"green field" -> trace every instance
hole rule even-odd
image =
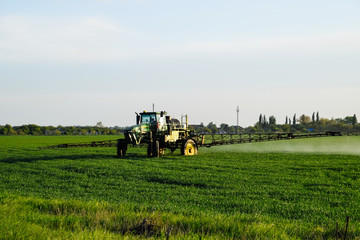
[[[79,137],[60,137],[5,136],[0,138],[0,239],[113,239],[154,238],[165,239],[168,231],[171,238],[190,239],[332,239],[345,237],[346,218],[351,217],[346,234],[348,239],[360,239],[360,137],[329,137],[231,145],[200,149],[197,156],[181,156],[179,151],[157,159],[146,158],[146,149],[130,148],[127,159],[115,159],[115,148],[40,149],[36,147],[54,144],[116,139],[116,136]]]

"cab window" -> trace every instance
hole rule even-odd
[[[148,124],[156,122],[156,118],[155,114],[144,114],[142,115],[142,119],[141,123]]]

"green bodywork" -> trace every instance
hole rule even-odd
[[[125,137],[127,141],[132,143],[135,145],[139,145],[140,143],[147,142],[150,134],[150,132],[159,135],[164,135],[168,132],[168,128],[166,120],[166,112],[144,112],[139,114],[137,120],[138,124],[125,129],[124,134],[125,132]]]

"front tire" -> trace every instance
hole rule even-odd
[[[183,145],[181,149],[181,154],[184,155],[197,155],[197,146],[194,140],[190,139],[186,141]]]

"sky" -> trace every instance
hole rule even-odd
[[[166,110],[174,119],[187,114],[190,124],[210,123],[236,125],[237,118],[236,107],[239,106],[239,125],[245,127],[255,124],[260,114],[276,117],[278,123],[284,123],[286,116],[305,114],[309,116],[318,111],[322,118],[341,118],[355,114],[360,115],[360,1],[354,0],[311,0],[294,1],[284,0],[236,0],[218,1],[212,0],[182,1],[154,0],[0,0],[0,125],[10,124],[16,126],[25,124],[50,125],[54,126],[93,125],[100,121],[106,126],[129,126],[135,124],[135,112],[151,111],[154,102],[156,111]]]

